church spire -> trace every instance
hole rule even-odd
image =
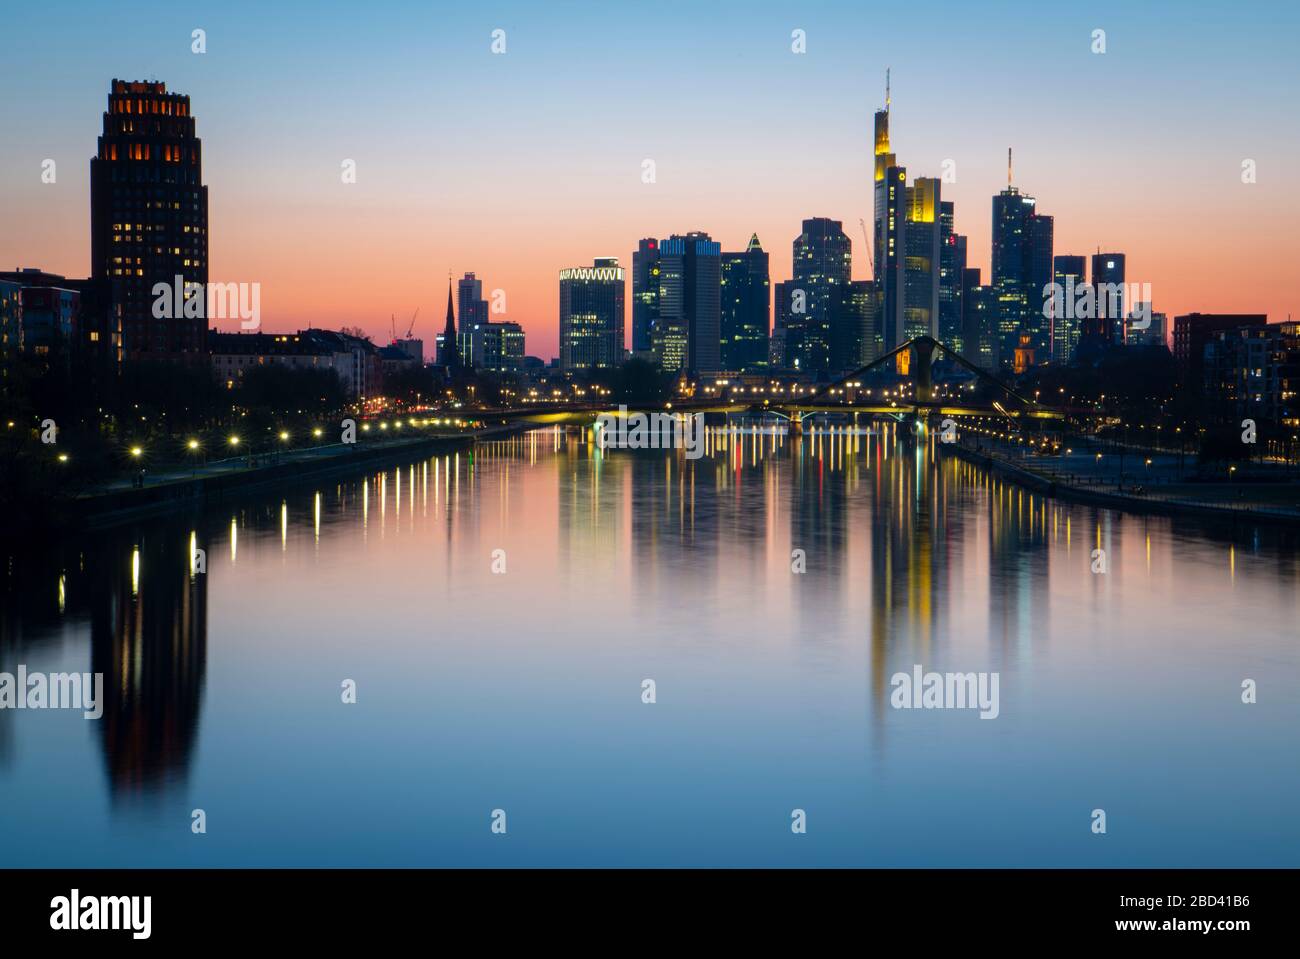
[[[443,341],[440,359],[440,365],[451,367],[459,365],[459,358],[453,302],[453,289],[452,280],[449,274],[449,281],[446,320],[443,336]]]

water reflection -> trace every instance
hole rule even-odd
[[[680,451],[599,451],[587,432],[544,430],[293,492],[213,506],[207,512],[7,551],[0,583],[0,669],[49,667],[103,672],[107,691],[104,718],[92,726],[114,804],[185,793],[196,764],[206,769],[209,794],[228,778],[275,809],[306,800],[278,796],[271,771],[283,756],[310,794],[327,797],[340,730],[327,688],[374,667],[362,691],[384,708],[364,715],[376,762],[350,799],[394,845],[388,861],[427,861],[400,841],[402,813],[390,805],[411,783],[410,755],[429,756],[442,782],[471,793],[485,773],[478,750],[503,752],[526,769],[532,755],[547,757],[571,779],[601,775],[624,760],[601,750],[605,726],[644,744],[651,777],[701,748],[692,738],[703,727],[730,730],[746,803],[801,772],[818,780],[847,811],[862,808],[870,779],[909,783],[917,747],[951,765],[1006,750],[1053,749],[1074,722],[1117,714],[1107,705],[1130,671],[1152,665],[1186,672],[1193,684],[1232,683],[1267,661],[1293,675],[1299,575],[1294,530],[1126,515],[1053,501],[1002,481],[885,421],[821,425],[796,438],[769,423],[738,421],[706,431],[707,455],[692,462]],[[1003,695],[1014,699],[1000,723],[962,727],[958,741],[922,738],[889,707],[890,676],[912,666],[1003,671]],[[647,733],[608,702],[610,683],[637,683],[656,674],[691,720]],[[13,761],[24,737],[55,736],[41,718],[0,711],[0,788],[33,796],[42,784]],[[1238,639],[1238,660],[1220,664],[1211,632],[1239,613],[1237,602],[1254,611],[1254,632]],[[1091,702],[1058,706],[1062,670],[1094,671]],[[674,861],[726,864],[747,854],[720,837],[717,848],[683,846]],[[484,732],[455,743],[439,730],[491,729],[518,713],[529,718],[506,747]],[[1285,743],[1293,696],[1265,724],[1264,741]],[[1146,720],[1186,704],[1165,692],[1132,710]],[[702,753],[690,787],[725,796],[735,783],[709,785],[712,769]],[[812,861],[857,861],[872,827],[863,823],[860,840]],[[246,675],[261,670],[285,701],[249,695]],[[1220,604],[1200,622],[1181,607],[1199,596]],[[996,765],[986,774],[1021,792],[1032,783]],[[284,839],[251,825],[273,863]],[[790,751],[821,737],[824,766]],[[230,661],[218,680],[209,675],[210,644]],[[363,862],[382,839],[372,835],[346,861]],[[1109,573],[1090,572],[1092,549],[1106,550]],[[525,861],[566,862],[559,844]],[[523,797],[547,792],[521,770]],[[490,561],[500,548],[510,571],[501,577]],[[200,740],[215,744],[211,759],[196,761]],[[231,765],[246,750],[250,772]],[[469,864],[480,854],[453,848]]]

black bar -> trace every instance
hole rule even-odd
[[[1199,941],[1227,949],[1260,935],[1278,937],[1287,931],[1297,870],[239,870],[13,870],[0,873],[0,925],[7,944],[32,940],[76,946],[134,945],[133,931],[52,929],[60,896],[69,902],[75,888],[85,917],[87,898],[149,896],[149,941],[173,945],[253,944],[283,940],[327,946],[415,941],[497,947],[507,940],[537,950],[560,944],[605,944],[612,953],[620,943],[675,951],[702,942],[809,945],[827,935],[849,935],[859,946],[910,939],[919,949],[950,942],[984,950],[1004,943],[1093,942],[1185,945]],[[122,913],[121,925],[143,930],[143,914]]]

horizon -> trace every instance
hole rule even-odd
[[[1126,253],[1129,283],[1150,283],[1156,313],[1264,313],[1273,324],[1300,313],[1287,267],[1300,253],[1290,225],[1300,206],[1277,173],[1300,144],[1294,125],[1278,123],[1297,93],[1298,79],[1265,50],[1284,43],[1300,12],[1278,9],[1276,29],[1263,31],[1203,3],[1175,8],[1196,15],[1155,29],[1163,5],[1137,12],[1108,4],[1083,16],[1003,2],[1004,17],[946,2],[932,34],[914,37],[907,16],[834,4],[791,14],[773,4],[699,11],[677,4],[630,36],[596,4],[574,4],[565,20],[512,3],[491,15],[406,6],[342,26],[297,3],[258,13],[261,31],[247,29],[247,3],[199,13],[150,4],[150,13],[128,21],[83,2],[67,2],[72,20],[20,10],[0,47],[15,66],[16,87],[3,110],[7,128],[25,131],[0,143],[0,206],[11,228],[0,237],[0,268],[36,268],[72,277],[90,275],[89,167],[112,79],[154,79],[191,98],[210,196],[210,281],[261,283],[264,332],[355,326],[386,344],[392,315],[400,327],[420,308],[413,335],[430,344],[441,329],[447,274],[475,273],[488,291],[505,290],[508,319],[525,327],[528,353],[546,360],[558,355],[558,271],[613,255],[626,270],[638,239],[703,229],[730,252],[756,234],[771,259],[772,283],[791,277],[791,245],[805,218],[838,219],[853,245],[853,279],[871,278],[857,218],[871,219],[871,117],[884,103],[885,69],[892,73],[891,140],[910,177],[941,176],[944,160],[955,161],[957,180],[942,187],[983,282],[989,282],[990,199],[1006,185],[1006,147],[1015,149],[1015,186],[1055,220],[1055,254]],[[1002,56],[996,44],[1019,15],[1039,25],[1022,51],[1046,70],[1024,83],[1026,60]],[[41,73],[42,36],[88,51],[55,76]],[[1117,149],[1077,149],[1104,128]],[[1106,29],[1107,53],[1089,52],[1091,31]],[[791,29],[806,30],[807,53],[791,53]],[[342,160],[356,159],[357,183],[340,182]],[[206,29],[207,53],[190,52],[194,28]],[[506,54],[491,53],[492,30],[506,30]],[[55,184],[40,181],[45,158],[58,163]],[[1242,183],[1241,163],[1257,163],[1258,182]],[[656,162],[656,183],[641,183],[641,163]],[[431,81],[429,53],[446,57]],[[623,91],[608,109],[600,107],[607,90]],[[1003,112],[975,106],[1003,97]],[[1203,69],[1209,43],[1218,67]],[[1123,109],[1097,110],[1114,97]]]

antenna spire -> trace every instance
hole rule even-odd
[[[1012,185],[1012,148],[1008,146],[1008,161],[1007,165],[1008,185],[1009,189]]]
[[[886,99],[885,97],[886,112],[889,111],[891,103],[890,80],[890,68],[887,67],[886,74]]]

